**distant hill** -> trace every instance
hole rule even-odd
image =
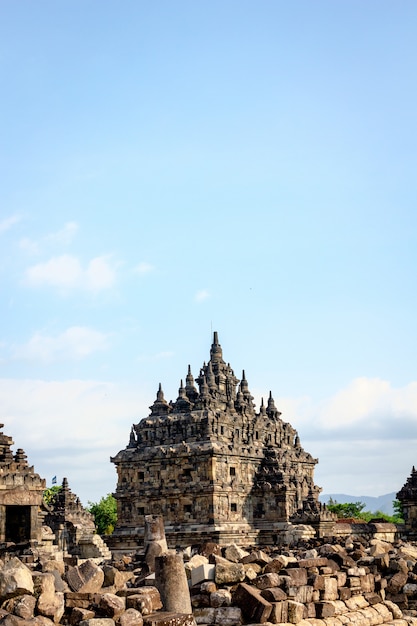
[[[341,504],[353,502],[361,502],[365,504],[365,508],[364,510],[372,512],[380,511],[388,515],[393,515],[394,511],[392,503],[396,498],[396,492],[390,493],[376,497],[366,496],[356,496],[344,494],[320,494],[319,499],[321,502],[327,504],[330,498],[331,498]]]

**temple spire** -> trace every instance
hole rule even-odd
[[[210,357],[212,361],[222,361],[222,349],[220,344],[219,344],[217,331],[214,331],[213,340],[213,341],[210,352]]]

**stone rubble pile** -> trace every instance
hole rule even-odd
[[[289,550],[257,549],[250,551],[231,545],[221,550],[214,544],[208,544],[191,556],[185,566],[190,578],[193,613],[197,624],[218,624],[232,626],[242,623],[298,624],[302,626],[371,626],[379,624],[411,625],[417,626],[417,546],[401,542],[394,544],[376,539],[369,540],[348,538],[344,543],[326,543],[306,542],[304,549]]]
[[[339,543],[322,543],[311,541],[293,549],[264,548],[244,549],[234,544],[226,546],[210,543],[187,549],[178,555],[172,551],[156,557],[155,572],[151,572],[143,554],[125,556],[115,561],[98,564],[94,560],[64,559],[37,559],[31,555],[4,554],[0,560],[0,626],[52,626],[56,624],[75,626],[190,626],[201,625],[236,626],[243,624],[297,624],[301,626],[375,626],[382,624],[397,626],[417,626],[417,544],[401,542],[391,543],[375,539],[369,541],[351,537]],[[167,583],[161,568],[170,560],[176,576]],[[180,580],[183,572],[185,588]]]

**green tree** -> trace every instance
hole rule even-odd
[[[109,535],[113,532],[117,519],[117,503],[115,498],[110,493],[106,496],[101,498],[101,500],[97,503],[88,502],[87,510],[94,516],[95,524],[98,534],[103,535]]]
[[[61,491],[62,487],[61,485],[53,485],[45,490],[43,493],[43,499],[45,503],[49,505],[51,502],[54,496],[60,491]]]
[[[403,509],[401,501],[397,500],[392,501],[394,512],[394,516],[398,521],[395,523],[404,523],[404,516]]]
[[[363,519],[361,514],[366,505],[360,501],[349,503],[339,503],[331,498],[330,499],[327,505],[327,509],[332,512],[336,513],[339,518],[356,518]]]
[[[347,503],[342,504],[330,498],[327,505],[327,509],[337,514],[338,518],[349,518],[360,519],[366,522],[369,522],[374,519],[378,519],[387,522],[397,524],[401,524],[403,523],[401,503],[397,501],[393,501],[394,515],[391,516],[379,511],[374,512],[364,511],[365,505],[363,502]]]

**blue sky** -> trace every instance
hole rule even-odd
[[[417,460],[416,205],[417,133],[415,3],[375,1],[158,1],[63,0],[59,2],[2,1],[0,8],[0,75],[3,92],[0,127],[0,280],[3,308],[0,336],[0,403],[5,433],[12,436],[47,482],[64,476],[85,504],[115,490],[117,473],[108,458],[127,445],[131,425],[147,415],[160,381],[168,399],[173,399],[190,363],[194,374],[208,357],[213,331],[217,329],[225,358],[239,374],[243,368],[257,404],[271,389],[284,418],[297,428],[304,448],[320,460],[314,476],[324,492],[379,495],[400,489]]]

